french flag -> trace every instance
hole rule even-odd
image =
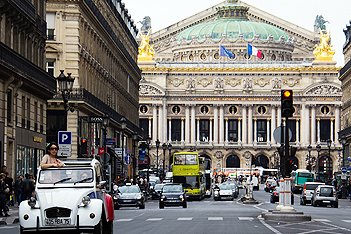
[[[248,53],[249,56],[254,55],[261,59],[263,58],[263,54],[261,50],[259,50],[255,47],[250,44],[248,44],[248,49],[247,47]]]

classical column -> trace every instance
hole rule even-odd
[[[198,118],[196,118],[197,125],[196,126],[196,133],[197,131],[196,137],[197,135],[196,140],[198,142],[200,142],[200,119]],[[202,138],[201,140],[203,140]]]
[[[277,127],[282,126],[282,121],[281,110],[281,106],[278,106],[277,111]]]
[[[252,144],[253,136],[252,138],[253,128],[253,124],[252,113],[253,109],[252,111],[253,106],[251,105],[249,105],[248,110],[248,129],[247,127],[248,131],[248,144]]]
[[[190,106],[186,105],[185,110],[185,144],[189,144],[190,142],[190,112],[189,107]]]
[[[300,141],[300,130],[299,119],[296,119],[296,143],[298,144]]]
[[[334,132],[334,119],[330,119],[330,124],[331,128],[329,129],[331,129],[330,134],[330,139],[334,144],[334,138],[333,140]]]
[[[254,144],[257,144],[257,120],[258,119],[254,118],[254,141],[253,139]]]
[[[195,133],[196,127],[196,118],[195,105],[192,105],[191,108],[191,144],[195,144],[196,134],[195,135],[196,131]]]
[[[229,128],[228,130],[229,125],[228,118],[225,118],[225,127],[226,125],[225,130],[225,144],[229,143],[228,142]]]
[[[160,105],[158,109],[159,114],[158,119],[158,139],[162,142],[164,138],[163,132],[164,130],[163,119],[164,121],[163,116],[163,109]]]
[[[320,120],[318,117],[317,122],[317,141],[319,145],[320,143]]]
[[[209,130],[209,142],[212,143],[213,141],[213,136],[212,138],[213,134],[213,121],[211,117],[209,120],[210,127]]]
[[[271,131],[270,126],[270,119],[267,119],[267,144],[268,144],[272,143],[270,141],[270,131],[271,133],[270,129]]]
[[[149,125],[148,135],[151,137],[153,135],[153,131],[152,133],[153,129],[152,126],[153,122],[152,124],[153,118],[149,117],[148,120],[148,127]]]
[[[243,144],[247,144],[247,109],[246,105],[242,105],[242,140]]]
[[[157,132],[158,128],[157,119],[157,107],[156,105],[152,105],[153,109],[153,117],[152,122],[153,120],[152,137],[152,142],[156,142],[156,141],[158,138]]]
[[[167,140],[167,117],[168,119],[167,112],[167,100],[165,97],[163,100],[163,118],[162,122],[163,128],[163,132],[162,136],[163,135],[161,143],[162,142],[166,142]],[[170,129],[169,130],[170,132]]]
[[[184,143],[184,118],[181,118],[181,143]]]
[[[335,138],[334,138],[336,143],[339,144],[340,144],[338,137],[338,133],[340,130],[340,107],[339,105],[335,105]]]
[[[272,111],[271,112],[271,138],[272,144],[275,144],[276,142],[274,138],[274,133],[273,135],[275,128],[276,130],[277,125],[276,127],[276,106],[274,105],[272,105],[271,108]]]
[[[214,144],[218,144],[218,126],[219,128],[218,121],[218,106],[216,105],[213,106],[214,110],[213,108],[214,114],[214,135],[213,140]]]
[[[300,114],[301,124],[301,144],[304,146],[306,146],[310,144],[310,125],[309,110],[309,106],[303,103],[301,106],[301,116]]]
[[[171,133],[172,131],[171,127],[172,121],[171,123],[171,118],[169,118],[168,121],[168,141],[171,142],[172,141],[171,137]]]
[[[316,143],[316,105],[311,105],[311,145],[315,145]]]
[[[222,144],[224,143],[224,106],[220,106],[219,115],[220,115],[219,120],[219,143]]]
[[[238,143],[240,144],[242,141],[241,126],[241,120],[239,117],[238,122]]]

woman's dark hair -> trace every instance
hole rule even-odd
[[[47,145],[46,149],[46,153],[49,153],[49,151],[51,147],[51,146],[55,145],[57,148],[58,151],[59,149],[59,145],[55,142],[51,142]]]

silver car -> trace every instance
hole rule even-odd
[[[330,205],[331,207],[338,208],[338,199],[336,195],[336,192],[333,186],[327,185],[320,185],[313,191],[311,202],[313,206],[315,206]]]
[[[320,185],[324,185],[324,183],[320,182],[305,182],[304,187],[303,185],[303,190],[300,197],[300,205],[306,205],[307,203],[311,203],[311,201],[312,195],[315,189],[316,188]]]

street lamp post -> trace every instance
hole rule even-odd
[[[172,145],[170,142],[168,145],[169,157],[169,161],[173,163],[172,152],[171,153],[172,149]],[[169,172],[171,169],[171,165],[169,165]]]
[[[65,76],[64,74],[64,70],[60,70],[61,73],[60,74],[57,78],[59,89],[63,99],[65,112],[66,111],[69,109],[72,111],[74,111],[74,109],[73,108],[69,108],[68,101],[70,94],[72,91],[75,78],[74,79],[71,75],[71,73],[66,73],[69,75]]]
[[[105,166],[107,163],[107,143],[106,145],[107,137],[107,128],[109,124],[109,119],[108,115],[105,115],[103,118],[102,124],[103,126],[103,141],[104,153],[103,162]]]
[[[149,177],[150,161],[150,151],[151,137],[149,136],[146,137],[146,141],[148,152],[148,159],[147,174],[147,181],[149,184]]]
[[[308,154],[308,163],[309,171],[311,172],[312,167],[311,162],[311,154],[312,146],[310,145],[307,146]]]
[[[137,168],[138,158],[136,153],[136,149],[138,138],[137,132],[136,134],[134,131],[133,136],[133,182],[134,186],[136,184],[137,172]]]
[[[165,172],[165,160],[166,156],[165,158],[167,148],[167,144],[165,143],[162,144],[163,154],[163,168],[162,166],[163,170],[162,178],[164,176]]]
[[[321,149],[321,145],[319,144],[318,143],[316,147],[317,153],[317,158],[316,162],[317,174],[319,174],[319,158]]]
[[[124,180],[124,152],[124,132],[126,128],[127,125],[126,120],[123,116],[120,120],[120,122],[122,133],[122,140],[121,144],[122,154],[122,158],[121,163],[122,161],[121,174],[122,180]]]
[[[331,139],[329,139],[327,140],[328,154],[328,159],[327,159],[325,164],[326,166],[326,170],[325,168],[326,174],[326,178],[327,176],[326,180],[329,179],[330,168],[330,164],[331,148],[331,143],[332,143]]]
[[[345,167],[345,150],[346,138],[344,137],[341,138],[342,148],[342,166]]]
[[[158,172],[159,168],[158,155],[158,151],[160,144],[160,142],[158,138],[155,143],[156,145],[156,170],[157,168],[156,172],[156,176],[159,176],[159,170]]]

